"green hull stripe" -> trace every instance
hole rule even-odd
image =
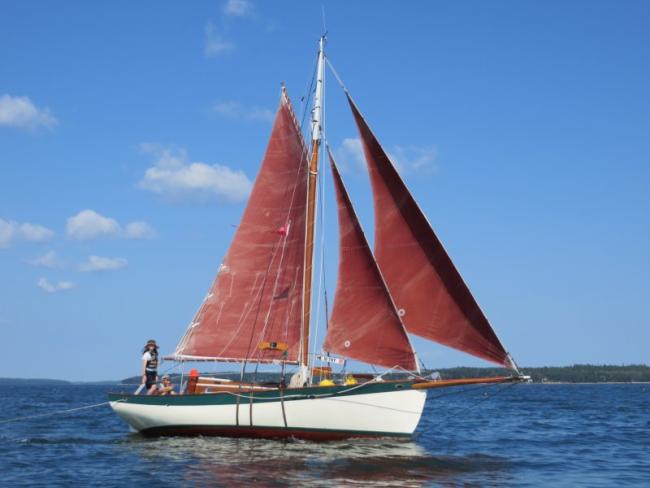
[[[236,390],[232,392],[222,392],[188,395],[157,396],[137,395],[122,393],[108,393],[109,401],[119,401],[132,404],[171,406],[228,405],[237,403],[237,395],[239,394]],[[313,387],[283,390],[283,398],[285,402],[310,399],[352,396],[359,395],[410,390],[412,383],[408,382],[387,382],[350,386],[320,387]],[[242,392],[241,402],[250,403],[250,397],[253,396],[253,403],[280,402],[280,389],[254,392]]]

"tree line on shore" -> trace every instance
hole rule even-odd
[[[522,374],[529,375],[534,382],[594,383],[619,382],[623,383],[634,382],[650,382],[650,366],[644,365],[600,365],[576,364],[571,366],[553,367],[520,367]],[[501,368],[455,367],[435,370],[445,379],[454,378],[472,378],[494,376],[507,376],[512,374],[511,370]]]
[[[535,383],[619,383],[650,382],[650,366],[641,364],[635,365],[602,365],[576,364],[571,366],[521,367],[522,374],[529,375]],[[491,377],[496,376],[512,376],[512,371],[504,368],[478,367],[454,367],[428,370],[421,373],[424,375],[439,374],[442,379]],[[62,380],[14,378],[0,378],[0,385],[19,384],[64,385],[70,382]],[[244,380],[249,381],[268,382],[279,381],[279,374],[275,372],[260,372],[256,373],[246,373]],[[241,374],[237,372],[219,372],[217,376],[234,380],[238,380]],[[138,384],[142,380],[139,375],[122,380],[123,384]],[[178,381],[181,375],[173,374],[174,380]],[[387,379],[394,375],[386,375]]]

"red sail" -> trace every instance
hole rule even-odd
[[[399,317],[357,218],[340,176],[330,154],[330,158],[336,191],[340,234],[340,248],[338,278],[334,303],[326,337],[323,346],[324,350],[368,363],[388,367],[399,366],[408,370],[417,370],[414,353],[403,325]]]
[[[305,146],[288,98],[283,90],[280,106],[275,119],[269,144],[245,211],[232,243],[207,296],[173,355],[177,359],[205,359],[267,361],[279,359],[295,362],[299,355],[303,300],[306,197],[308,165]]]
[[[368,165],[374,196],[375,218],[375,256],[408,331],[415,334],[490,361],[512,367],[507,353],[422,212],[352,100],[347,96],[357,124]]]

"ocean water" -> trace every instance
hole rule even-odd
[[[356,440],[323,443],[215,438],[171,438],[148,439],[135,434],[105,405],[68,414],[0,424],[0,486],[141,486],[291,486],[356,487],[485,486],[650,487],[650,384],[597,385],[526,385],[477,387],[430,392],[423,418],[412,440]],[[6,386],[0,398],[0,420],[105,402],[107,391],[116,389],[106,385],[70,385],[51,387]]]

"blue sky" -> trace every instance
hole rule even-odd
[[[149,337],[158,338],[164,352],[171,352],[205,294],[228,245],[265,148],[283,80],[298,110],[309,83],[321,24],[321,2],[239,2],[2,2],[0,13],[0,339],[4,349],[0,376],[53,377],[83,380],[118,378],[137,372],[139,350]],[[325,1],[329,57],[402,174],[507,348],[521,365],[562,365],[576,363],[647,363],[650,332],[648,313],[650,262],[650,5],[643,1],[357,2]],[[372,210],[367,176],[359,158],[355,126],[333,77],[328,72],[326,130],[368,234],[372,232]],[[416,347],[427,366],[480,365],[484,362],[417,339]],[[336,229],[328,224],[326,257],[330,294],[335,281]],[[330,192],[326,200],[326,224],[335,223]]]

